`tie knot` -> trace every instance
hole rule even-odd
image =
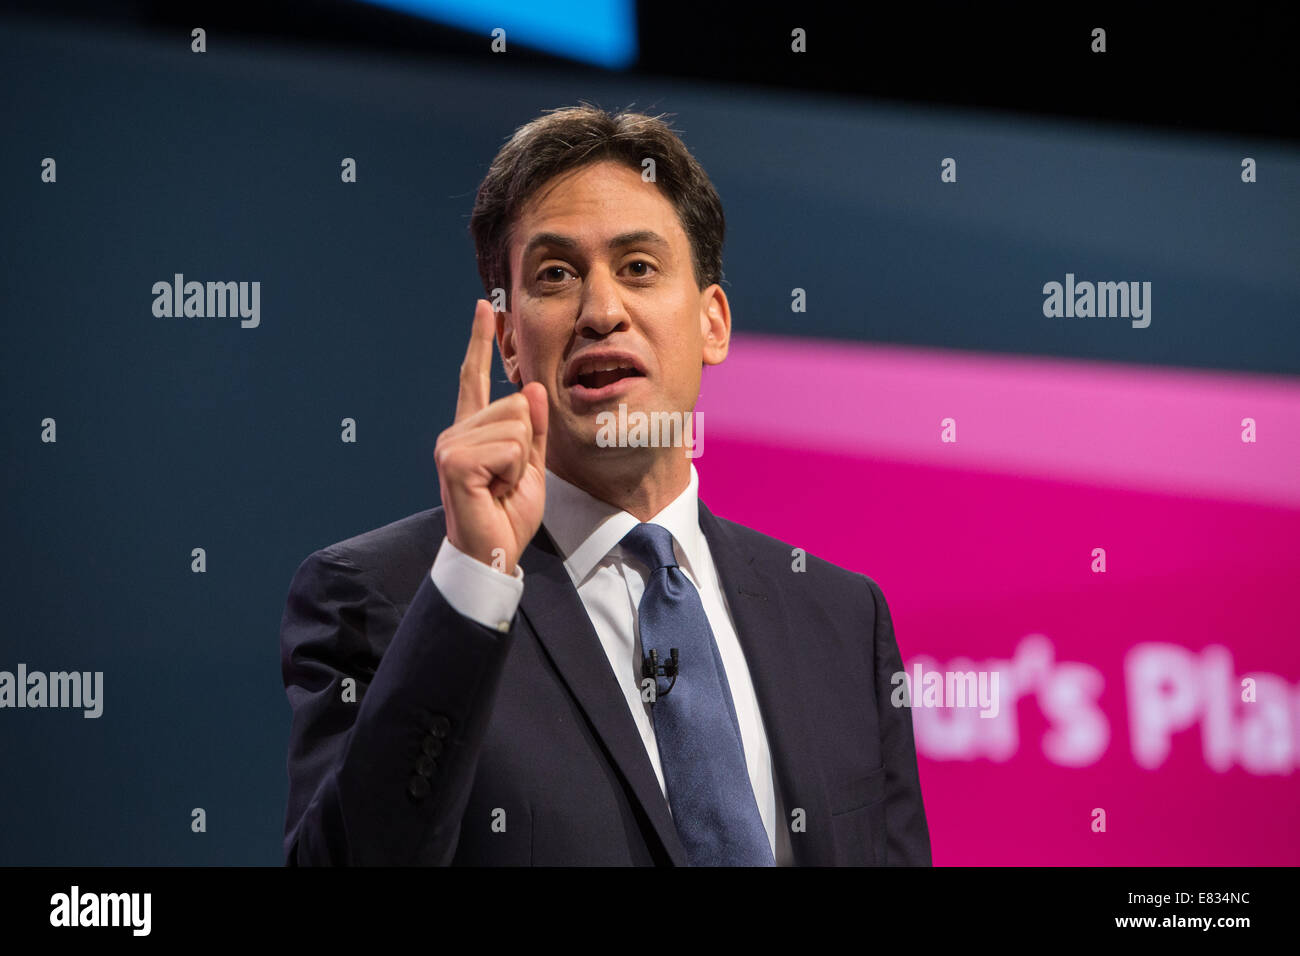
[[[672,544],[673,540],[670,532],[662,526],[650,523],[640,523],[627,533],[620,543],[630,554],[646,566],[652,573],[662,568],[677,566]]]

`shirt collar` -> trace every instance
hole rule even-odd
[[[640,523],[634,515],[598,499],[546,469],[546,498],[543,523],[564,557],[564,564],[575,586],[581,584],[632,528]],[[680,495],[648,522],[665,527],[673,536],[676,554],[684,569],[696,581],[701,567],[703,539],[699,524],[698,495],[698,472],[692,463],[689,484]]]

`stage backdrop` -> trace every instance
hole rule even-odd
[[[880,346],[811,343],[756,335],[739,338],[727,364],[708,371],[697,432],[702,496],[720,513],[758,526],[792,544],[792,573],[800,573],[797,547],[876,578],[889,602],[902,653],[910,703],[936,864],[1296,864],[1300,845],[1300,651],[1296,607],[1300,543],[1300,386],[1290,379]],[[1242,441],[1245,420],[1267,423],[1273,438]]]

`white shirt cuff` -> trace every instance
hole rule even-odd
[[[462,552],[444,537],[430,572],[432,582],[454,610],[484,626],[502,632],[508,632],[523,594],[523,572],[517,563],[513,577]]]

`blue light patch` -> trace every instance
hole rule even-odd
[[[374,5],[385,7],[472,32],[482,32],[486,46],[492,30],[499,27],[506,31],[507,50],[515,42],[531,48],[612,69],[620,69],[632,66],[637,56],[635,0],[556,0],[544,3],[526,0],[363,0]]]

